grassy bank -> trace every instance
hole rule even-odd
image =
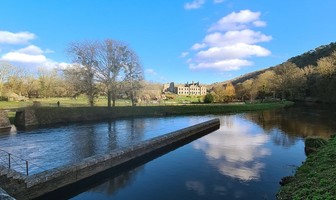
[[[297,170],[294,177],[287,178],[287,183],[283,186],[281,188],[277,195],[277,199],[282,200],[287,200],[306,199],[327,200],[336,199],[336,161],[336,139],[332,137],[326,145],[320,148],[317,152],[310,154],[305,162]]]
[[[274,103],[252,104],[191,104],[180,106],[138,106],[134,107],[128,106],[120,106],[109,109],[105,107],[33,107],[37,120],[39,124],[48,124],[69,122],[90,121],[95,120],[110,119],[128,117],[150,117],[163,116],[186,115],[198,115],[215,114],[232,113],[250,111],[273,109],[292,105],[291,101],[290,102]]]
[[[57,107],[57,102],[59,101],[61,106],[64,107],[87,107],[89,106],[87,98],[85,96],[81,96],[76,99],[72,98],[45,98],[31,99],[24,101],[0,101],[0,109],[15,109],[33,106],[36,101],[40,106],[45,107]],[[95,98],[95,106],[106,106],[107,104],[107,100],[105,97]],[[127,106],[131,105],[131,101],[129,100],[125,100],[119,99],[115,102],[117,106]]]

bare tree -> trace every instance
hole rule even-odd
[[[93,86],[98,83],[105,88],[108,99],[108,107],[115,106],[117,95],[120,90],[120,84],[124,79],[123,85],[128,82],[130,85],[132,102],[134,98],[134,92],[138,87],[137,81],[143,80],[143,72],[138,58],[134,51],[130,49],[127,45],[119,41],[107,39],[102,42],[96,41],[97,42],[75,43],[71,44],[69,50],[70,54],[75,58],[74,61],[80,64],[85,71],[82,71],[81,80],[84,81],[84,85],[88,87],[85,90],[89,97],[93,94]],[[69,76],[71,73],[67,72]]]
[[[39,88],[39,80],[34,77],[35,76],[31,74],[27,74],[24,80],[23,87],[26,94],[28,98],[30,98],[34,96],[37,97]]]
[[[86,82],[84,81],[85,69],[78,64],[74,64],[74,65],[69,66],[63,70],[63,74],[65,82],[67,93],[67,95],[73,97],[73,98],[77,98],[80,94],[85,93],[87,86],[86,87]]]
[[[124,44],[122,42],[109,39],[104,40],[106,41],[100,43],[97,47],[97,52],[96,61],[97,65],[95,65],[96,74],[97,80],[101,83],[105,85],[107,91],[108,103],[108,107],[111,107],[111,99],[115,107],[116,96],[118,91],[118,76],[120,76],[123,69],[124,69],[125,63],[127,59],[127,51],[128,47]]]
[[[141,82],[144,78],[143,70],[140,62],[138,57],[134,51],[128,49],[127,54],[127,60],[125,64],[125,76],[124,81],[129,92],[129,96],[130,96],[132,102],[132,106],[135,106],[135,102],[136,92],[137,91],[141,88]]]
[[[97,43],[95,42],[80,42],[76,43],[71,43],[68,48],[68,53],[73,57],[73,61],[77,63],[79,68],[82,68],[79,73],[77,78],[80,80],[83,88],[84,93],[87,95],[90,106],[94,106],[94,98],[97,92],[95,85],[94,77],[95,75],[95,67],[97,64],[96,58],[97,54]]]

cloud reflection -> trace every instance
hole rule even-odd
[[[264,144],[268,142],[269,136],[263,133],[263,130],[258,127],[254,124],[245,120],[238,116],[223,116],[221,119],[221,126],[219,130],[204,137],[194,142],[194,148],[204,151],[211,165],[217,168],[220,173],[231,177],[246,181],[247,180],[260,179],[260,171],[264,168],[264,164],[259,159],[271,154],[270,150],[264,147]]]
[[[190,190],[195,191],[198,195],[202,196],[200,195],[205,195],[205,188],[204,184],[198,181],[187,181],[186,183],[186,187]]]

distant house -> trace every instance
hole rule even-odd
[[[183,85],[177,85],[175,88],[174,83],[175,82],[171,82],[171,83],[163,85],[163,92],[169,92],[174,93],[180,95],[206,95],[207,92],[206,87],[200,85],[199,82],[193,83],[195,82],[189,83],[191,84],[187,83]]]

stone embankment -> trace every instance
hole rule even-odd
[[[107,120],[134,117],[155,117],[185,115],[201,115],[214,114],[233,113],[250,111],[265,110],[287,107],[293,105],[293,102],[282,102],[280,103],[271,103],[249,104],[238,105],[236,104],[195,104],[179,106],[136,106],[132,107],[128,106],[120,106],[111,108],[101,107],[32,107],[17,111],[15,118],[15,125],[19,127],[23,127],[45,125],[61,123]]]
[[[87,158],[79,162],[63,166],[36,174],[28,176],[21,174],[10,169],[0,168],[0,184],[9,194],[18,199],[32,199],[66,186],[96,175],[119,166],[150,155],[168,147],[177,146],[183,141],[188,141],[204,135],[216,130],[220,127],[220,123],[219,119],[214,119],[192,126],[145,141],[139,143],[132,146],[111,151],[112,152],[102,155],[98,155]]]
[[[7,132],[11,129],[11,125],[6,112],[2,110],[0,110],[0,133],[3,132]]]
[[[16,200],[12,197],[5,191],[0,187],[0,200]]]

